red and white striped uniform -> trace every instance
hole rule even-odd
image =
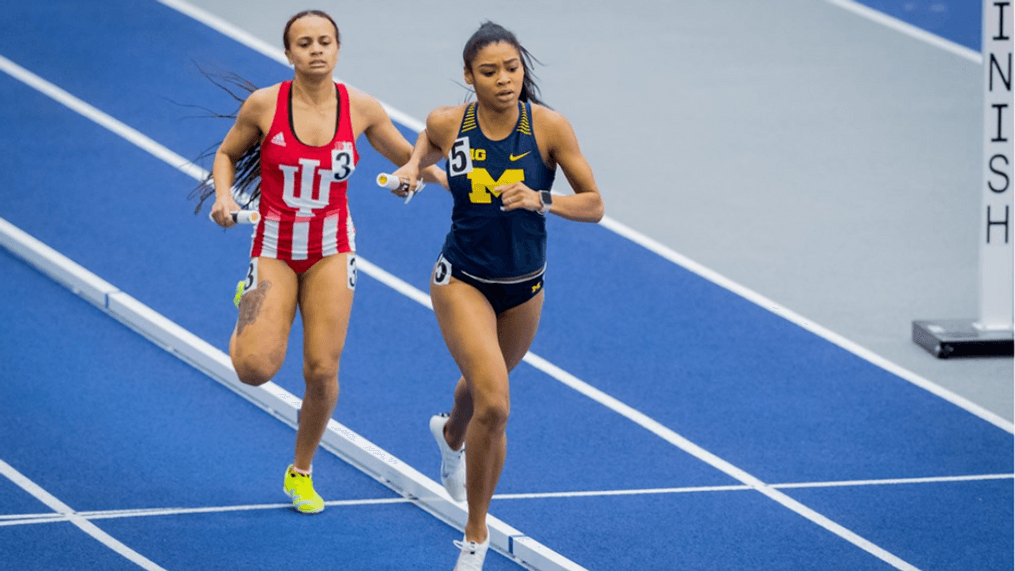
[[[290,98],[292,81],[280,83],[275,115],[270,129],[261,146],[261,194],[259,208],[261,222],[255,226],[251,251],[251,258],[261,256],[288,261],[297,272],[304,271],[324,256],[355,251],[355,230],[348,207],[347,182],[359,159],[352,131],[348,93],[344,85],[336,84],[338,99],[338,125],[332,142],[320,147],[306,145],[297,139],[292,126]]]

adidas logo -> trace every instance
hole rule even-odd
[[[287,146],[282,132],[279,132],[276,136],[271,139],[271,143],[284,147]]]

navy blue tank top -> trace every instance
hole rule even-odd
[[[521,101],[517,126],[507,138],[497,141],[488,140],[479,127],[475,102],[467,107],[456,139],[447,158],[446,168],[450,190],[453,196],[452,228],[447,236],[442,253],[452,266],[479,278],[495,279],[517,277],[534,273],[545,266],[546,226],[545,217],[537,212],[521,209],[508,212],[501,211],[502,199],[496,187],[522,181],[532,190],[550,190],[556,173],[544,164],[532,130],[532,104]]]

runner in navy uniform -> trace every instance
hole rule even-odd
[[[531,58],[512,33],[488,21],[468,40],[463,55],[465,81],[475,89],[476,103],[437,109],[430,113],[408,163],[393,174],[414,189],[421,169],[447,157],[447,175],[454,202],[451,229],[431,278],[431,298],[444,339],[462,374],[456,386],[451,414],[434,416],[429,425],[442,453],[441,481],[454,500],[468,500],[469,515],[456,569],[462,571],[481,570],[489,542],[485,517],[505,460],[506,444],[505,430],[510,408],[508,374],[525,355],[536,333],[542,306],[546,237],[545,216],[551,213],[574,221],[599,222],[605,210],[591,171],[567,119],[541,104],[530,73]],[[552,197],[549,192],[559,165],[575,194]]]

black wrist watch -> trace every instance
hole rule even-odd
[[[547,190],[542,190],[544,191],[540,191],[540,197],[541,207],[539,213],[543,215],[547,214],[550,210],[552,205],[552,196],[551,192]]]

